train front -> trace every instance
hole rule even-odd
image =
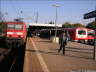
[[[6,38],[5,42],[6,40],[6,45],[10,48],[18,48],[22,45],[24,45],[26,38],[26,27],[24,23],[22,22],[8,22],[6,23],[7,25]]]

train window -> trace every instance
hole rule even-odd
[[[14,29],[19,30],[23,29],[23,25],[21,24],[7,24],[7,28],[10,29]]]
[[[83,35],[81,34],[85,35],[86,33],[87,32],[83,30],[79,30],[78,33],[79,34],[80,34]]]
[[[88,33],[88,36],[94,36],[94,34],[92,33]]]
[[[23,26],[20,24],[16,24],[15,27],[15,29],[23,29]]]
[[[7,24],[7,28],[10,29],[14,29],[14,25],[12,24]]]
[[[95,32],[94,31],[90,31],[89,33],[88,31],[88,36],[94,36],[95,34]]]

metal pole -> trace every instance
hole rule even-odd
[[[0,21],[2,21],[2,14],[0,10]]]
[[[2,17],[1,6],[0,7],[0,21],[2,21]],[[1,0],[0,3],[1,5]]]
[[[94,51],[93,58],[95,61],[96,57],[96,28],[95,30],[94,41]],[[95,18],[95,25],[96,23],[96,16]]]
[[[57,6],[56,9],[56,14],[55,25],[55,41],[56,43],[57,31]]]
[[[52,6],[56,7],[56,14],[55,25],[55,39],[54,37],[55,41],[56,42],[57,30],[57,21],[58,17],[57,12],[57,8],[61,6],[57,4],[56,4]]]
[[[38,23],[38,11],[36,14],[36,23]]]

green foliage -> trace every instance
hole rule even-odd
[[[49,24],[54,24],[54,22],[52,21],[50,21]]]
[[[88,23],[86,27],[88,28],[95,29],[96,29],[96,25],[95,21]]]
[[[81,27],[85,27],[85,26],[79,23],[73,24],[68,23],[70,22],[66,22],[61,26],[64,28],[72,28]]]
[[[73,27],[72,24],[68,23],[70,22],[66,22],[61,26],[64,28],[72,28]]]
[[[77,24],[73,24],[73,27],[85,27],[85,26],[79,23],[75,23]]]

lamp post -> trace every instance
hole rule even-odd
[[[57,30],[57,24],[58,14],[57,16],[58,12],[57,14],[57,8],[61,6],[57,4],[53,4],[55,5],[51,5],[54,6],[56,9],[56,13],[55,24],[55,42],[56,42]]]

